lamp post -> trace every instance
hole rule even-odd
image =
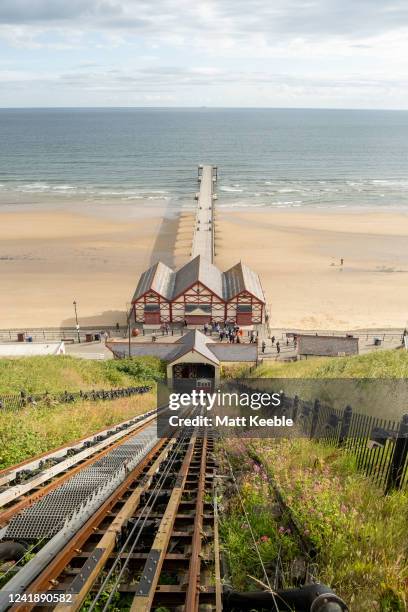
[[[128,342],[128,356],[130,359],[131,355],[131,316],[132,312],[131,307],[127,307],[129,306],[127,303],[126,307],[127,317],[127,322]]]
[[[77,307],[77,303],[75,299],[73,302],[73,304],[75,313],[76,327],[78,339],[78,343],[80,343],[81,342],[80,337],[80,327],[78,321]]]

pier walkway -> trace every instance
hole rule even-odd
[[[214,257],[214,201],[216,197],[214,190],[217,178],[217,166],[205,165],[198,168],[198,178],[200,185],[200,190],[197,196],[197,209],[194,226],[191,255],[192,259],[199,255],[213,263]]]

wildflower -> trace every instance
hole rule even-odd
[[[266,535],[262,535],[264,536],[261,536],[260,540],[261,542],[265,542],[269,541],[269,537]]]
[[[285,528],[284,526],[280,526],[278,532],[281,534],[285,533]]]

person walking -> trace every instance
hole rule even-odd
[[[276,346],[277,354],[279,355],[281,350],[280,348],[280,344],[279,340],[276,344]]]
[[[262,353],[263,354],[265,353],[266,343],[263,339],[261,347]]]
[[[272,347],[274,345],[275,341],[275,336],[273,335],[271,339]]]

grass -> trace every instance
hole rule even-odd
[[[253,371],[252,377],[302,378],[402,378],[408,378],[408,352],[401,349],[393,350],[384,350],[367,354],[347,357],[337,357],[331,358],[319,357],[293,362],[265,362]]]
[[[4,468],[79,438],[87,436],[99,430],[131,418],[156,406],[155,382],[163,377],[163,364],[156,358],[142,358],[104,361],[94,361],[79,359],[69,356],[34,357],[11,360],[0,359],[0,395],[17,393],[23,390],[29,393],[43,393],[47,390],[51,393],[58,393],[66,390],[70,392],[103,388],[136,386],[145,383],[152,383],[153,391],[147,394],[105,401],[83,401],[71,404],[46,403],[40,402],[36,405],[17,410],[0,411],[0,469]]]
[[[239,474],[239,485],[264,563],[270,568],[278,546],[282,556],[286,580],[290,582],[290,564],[298,553],[296,538],[287,530],[284,517],[274,519],[270,508],[271,492],[268,477],[274,476],[306,538],[312,542],[317,552],[317,578],[337,591],[349,605],[351,612],[371,611],[386,612],[404,612],[408,599],[408,533],[406,527],[408,512],[408,495],[400,491],[386,497],[367,479],[356,471],[353,457],[343,452],[308,440],[254,440],[244,443],[234,439],[226,443],[236,470]],[[237,497],[226,500],[221,529],[224,546],[228,552],[234,588],[255,588],[250,576],[261,579],[260,565],[255,554],[255,548],[245,528]],[[257,471],[251,458],[254,450],[261,460],[263,468]]]
[[[104,428],[108,428],[113,425],[154,408],[156,404],[156,393],[153,391],[146,394],[106,401],[89,402],[85,401],[72,404],[62,404],[50,407],[43,404],[13,412],[9,411],[0,414],[0,470],[31,457],[45,452],[79,438],[84,437]]]
[[[164,372],[162,363],[154,357],[148,357],[119,360],[96,361],[81,359],[70,356],[47,356],[43,357],[30,357],[15,359],[0,359],[0,395],[18,393],[23,390],[29,393],[43,393],[47,390],[51,393],[55,392],[87,390],[98,388],[106,388],[132,386],[137,382],[149,380],[156,380],[162,377]]]
[[[331,358],[324,357],[292,362],[266,361],[251,371],[240,366],[230,366],[224,370],[225,378],[234,379],[240,378],[275,379],[281,389],[290,397],[297,395],[303,399],[312,401],[316,398],[334,408],[342,410],[349,404],[357,412],[383,418],[399,420],[406,411],[408,388],[408,351],[394,349],[358,356]]]

